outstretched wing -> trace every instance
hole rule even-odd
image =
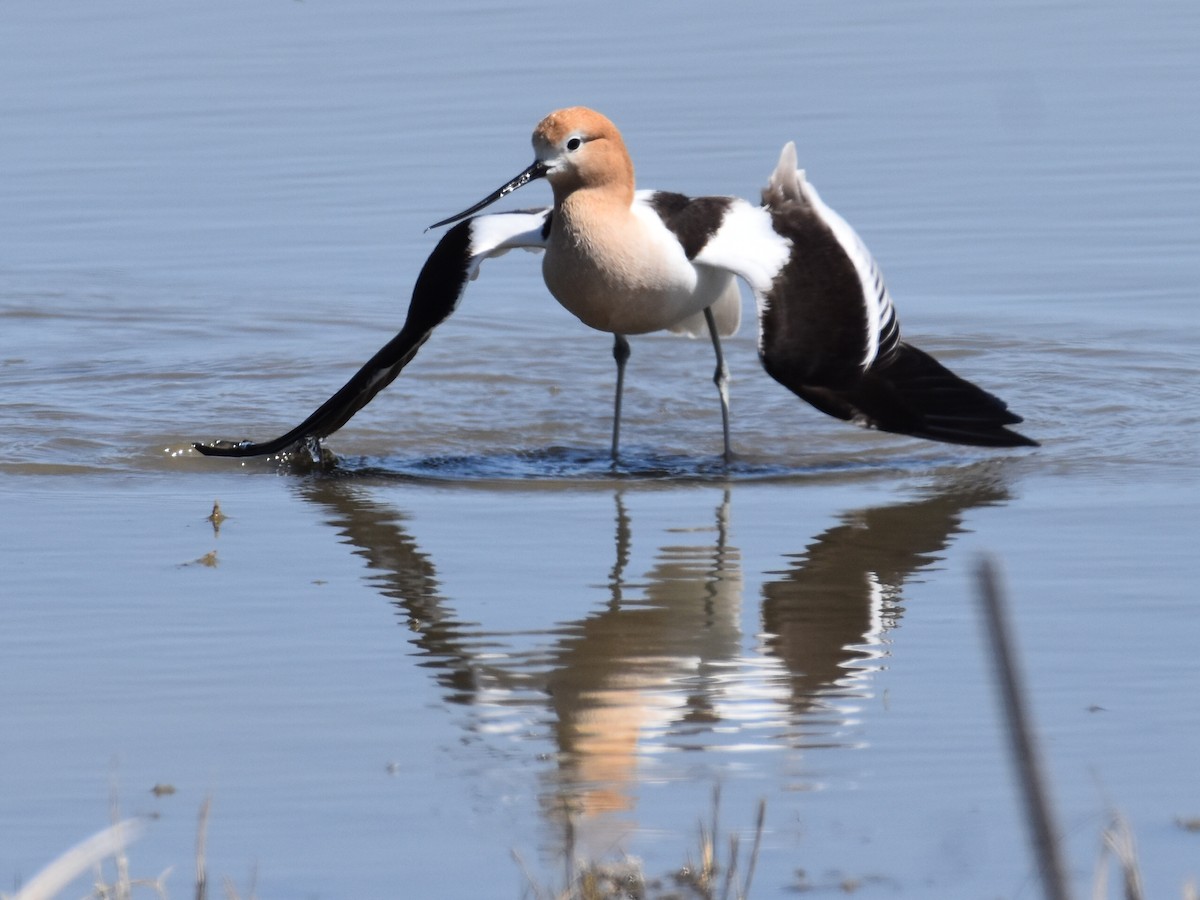
[[[879,267],[855,231],[823,201],[796,166],[795,145],[787,144],[763,194],[761,208],[739,200],[728,203],[719,227],[712,231],[693,261],[730,270],[746,280],[757,298],[760,324],[759,351],[763,366],[773,378],[825,413],[870,427],[944,442],[991,446],[1036,445],[1031,440],[1004,427],[1022,421],[1000,399],[955,374],[918,349],[902,341],[898,321]]]
[[[543,249],[549,230],[549,209],[482,215],[462,221],[446,232],[425,262],[415,284],[406,320],[400,332],[371,358],[342,388],[295,428],[280,437],[262,443],[223,441],[193,445],[200,453],[211,456],[250,457],[284,452],[313,440],[320,440],[339,429],[397,376],[439,325],[456,310],[468,281],[476,277],[482,261],[516,248]]]
[[[765,365],[783,365],[815,383],[835,383],[854,379],[878,360],[886,358],[899,341],[899,327],[890,298],[876,263],[853,229],[832,210],[826,207],[795,165],[794,145],[788,144],[763,196],[763,205],[756,206],[738,198],[725,200],[718,226],[711,226],[692,261],[731,271],[747,282],[756,299],[759,317],[759,350]]]

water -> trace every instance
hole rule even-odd
[[[1193,587],[1200,468],[1195,327],[1199,13],[1190,4],[1024,4],[986,10],[936,3],[803,10],[786,5],[569,8],[364,3],[11,6],[0,15],[0,711],[0,883],[13,886],[108,819],[111,784],[125,811],[158,816],[131,854],[134,871],[187,895],[196,811],[210,795],[209,869],[267,897],[521,896],[527,881],[560,882],[568,845],[597,859],[633,855],[656,877],[684,863],[719,784],[722,829],[749,835],[761,797],[768,812],[752,897],[859,878],[864,894],[959,898],[1028,896],[1032,878],[973,598],[972,568],[982,552],[1001,561],[1075,884],[1086,885],[1110,805],[1132,820],[1150,893],[1173,897],[1197,870],[1197,837],[1175,823],[1200,813],[1193,768],[1200,727]],[[724,475],[708,345],[662,336],[633,341],[621,470],[606,464],[612,370],[608,340],[581,327],[546,296],[531,256],[496,259],[405,374],[329,442],[341,465],[325,476],[194,456],[190,440],[276,436],[311,411],[399,328],[412,278],[433,244],[423,227],[480,197],[529,163],[528,130],[547,110],[575,102],[599,107],[625,130],[643,186],[755,196],[784,140],[795,139],[812,182],[860,231],[884,267],[908,338],[1011,402],[1042,449],[999,455],[861,432],[810,411],[758,370],[752,327],[728,343],[737,463]],[[228,517],[217,532],[206,519],[216,498]]]

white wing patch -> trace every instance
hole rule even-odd
[[[743,278],[757,295],[765,295],[770,289],[776,277],[786,264],[791,255],[791,241],[778,234],[773,228],[770,214],[764,209],[741,199],[733,199],[721,225],[694,259],[694,263],[722,268]]]
[[[761,350],[763,337],[761,328],[773,283],[790,258],[793,242],[774,231],[770,214],[765,209],[738,198],[734,198],[719,228],[693,260],[696,265],[717,268],[737,275],[747,283],[755,298],[760,326],[758,339]]]
[[[543,234],[549,209],[479,215],[471,221],[468,275],[470,280],[477,279],[482,260],[500,256],[512,249],[520,248],[537,252],[545,249],[547,239]]]

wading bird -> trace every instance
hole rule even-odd
[[[898,322],[879,268],[853,229],[823,202],[797,166],[794,143],[787,143],[758,205],[734,197],[689,197],[676,193],[635,189],[634,169],[620,132],[610,120],[589,108],[575,107],[552,112],[533,131],[534,162],[508,183],[469,208],[430,227],[450,226],[420,271],[404,326],[348,383],[293,431],[266,443],[220,441],[195,447],[205,455],[249,456],[279,453],[306,446],[312,452],[396,377],[440,323],[456,309],[468,281],[476,278],[482,261],[516,248],[541,250],[544,281],[555,299],[587,325],[613,335],[617,370],[611,450],[617,459],[625,364],[630,352],[626,336],[666,330],[697,335],[707,330],[715,349],[726,461],[731,458],[726,370],[719,337],[735,333],[740,319],[739,278],[749,286],[758,306],[758,354],[768,375],[824,413],[871,428],[943,442],[994,447],[1033,446],[1037,443],[1005,426],[1022,422],[999,398],[952,373],[926,353],[901,340]],[[477,215],[484,208],[535,179],[550,181],[553,207]]]

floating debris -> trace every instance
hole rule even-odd
[[[210,568],[216,568],[219,564],[217,552],[215,549],[196,559],[188,562],[180,563],[179,567],[186,567],[198,565]]]
[[[219,500],[214,500],[211,514],[205,519],[211,523],[214,531],[214,535],[219,535],[220,527],[227,517],[222,511],[219,504]]]

